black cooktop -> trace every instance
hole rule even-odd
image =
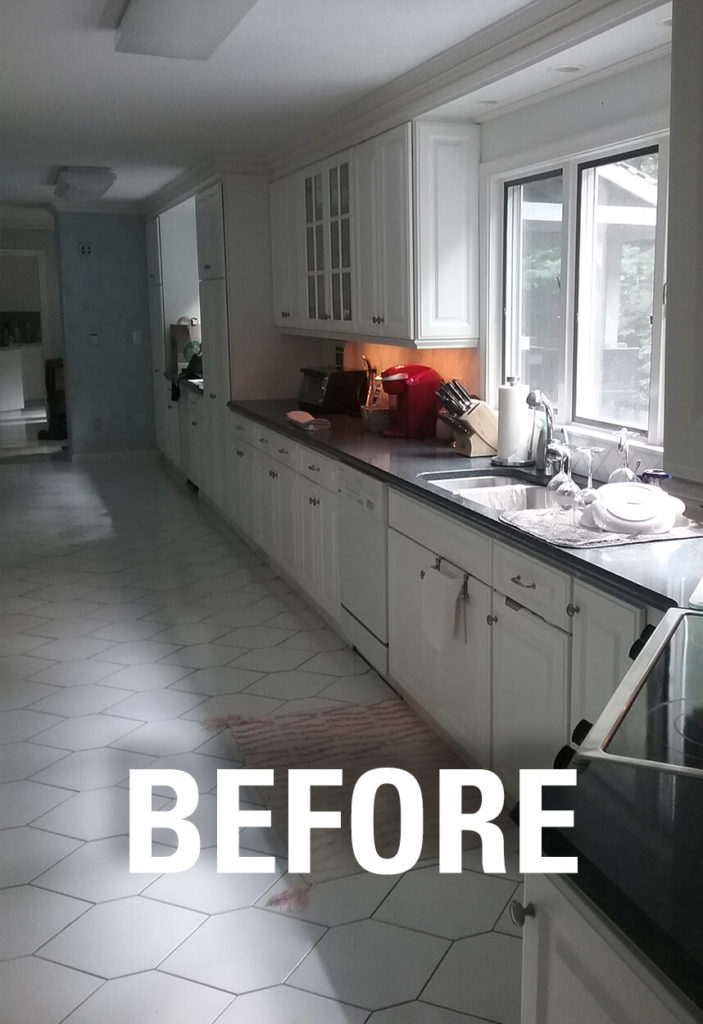
[[[703,616],[693,613],[682,615],[668,641],[649,665],[645,664],[641,684],[625,713],[602,746],[608,754],[703,771]]]

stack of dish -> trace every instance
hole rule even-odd
[[[633,481],[605,484],[597,490],[597,499],[584,509],[580,525],[619,534],[635,535],[642,533],[665,534],[675,526],[678,516],[685,511],[685,504],[658,487]]]

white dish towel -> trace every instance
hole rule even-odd
[[[448,566],[441,567],[431,566],[421,571],[422,589],[422,624],[423,638],[434,648],[441,651],[454,637],[463,638],[464,632],[462,628],[465,600],[463,596],[464,574],[452,573]]]

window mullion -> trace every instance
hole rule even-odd
[[[666,278],[667,218],[669,153],[668,139],[661,139],[659,143],[658,166],[657,225],[655,240],[655,256],[653,293],[649,424],[648,443],[658,445],[663,443],[664,391],[664,346],[666,326],[665,284]]]
[[[566,399],[565,408],[559,411],[559,419],[563,424],[573,421],[575,402],[574,380],[575,376],[575,334],[576,312],[575,306],[577,261],[577,163],[572,161],[564,164],[564,215],[563,250],[562,311],[565,359],[565,371],[564,392]]]

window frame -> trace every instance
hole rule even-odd
[[[562,173],[564,182],[562,236],[563,308],[565,353],[564,364],[567,411],[559,410],[559,423],[602,440],[613,436],[614,424],[574,418],[575,407],[577,262],[579,238],[578,183],[580,167],[594,166],[643,152],[658,150],[659,155],[655,250],[649,419],[647,431],[630,431],[637,444],[660,450],[663,444],[664,355],[666,315],[666,257],[669,132],[663,128],[646,135],[583,150],[523,167],[506,168],[486,175],[488,206],[485,228],[489,250],[489,261],[485,281],[489,299],[486,316],[486,338],[484,360],[486,371],[486,395],[496,401],[498,385],[506,376],[519,371],[509,362],[516,354],[507,352],[506,269],[508,257],[506,250],[506,232],[507,190],[509,186]],[[499,287],[490,285],[491,268],[501,274]]]

